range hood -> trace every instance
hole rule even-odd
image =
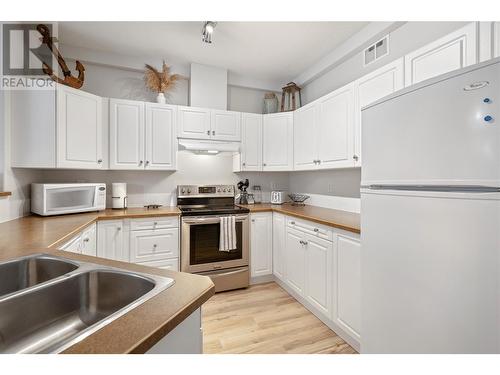
[[[227,142],[219,141],[201,140],[183,139],[179,139],[179,150],[186,150],[198,153],[205,154],[217,154],[221,152],[239,152],[240,148],[240,142]]]

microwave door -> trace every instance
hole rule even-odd
[[[46,189],[46,196],[45,207],[47,213],[61,213],[82,211],[89,210],[95,207],[96,194],[96,190],[94,186],[82,186],[78,187],[72,187],[50,188]]]

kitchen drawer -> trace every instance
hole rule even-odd
[[[304,220],[287,216],[287,226],[295,229],[329,241],[333,241],[333,230],[325,225],[317,224],[311,221]]]
[[[130,231],[130,261],[136,263],[171,258],[179,258],[179,237],[178,228],[170,228],[168,229],[142,230]]]
[[[158,217],[143,219],[132,219],[130,222],[130,231],[143,230],[163,229],[168,228],[179,228],[179,216],[173,216],[171,217]]]
[[[173,258],[171,259],[159,260],[143,262],[136,264],[164,269],[166,269],[174,271],[179,271],[179,258]]]

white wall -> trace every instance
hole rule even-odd
[[[106,97],[136,100],[149,101],[153,102],[156,101],[156,93],[149,91],[145,86],[143,73],[133,70],[120,69],[102,65],[92,64],[85,64],[85,81],[82,90],[84,90],[100,96]],[[188,105],[188,99],[189,83],[186,78],[177,82],[176,86],[171,91],[166,94],[167,102],[171,104],[184,105]],[[74,63],[70,61],[69,66],[73,69]]]
[[[223,68],[194,63],[191,64],[190,85],[190,98],[189,102],[191,106],[223,110],[227,110],[228,76],[228,70]]]
[[[106,183],[108,187],[108,204],[111,203],[111,182],[127,182],[127,191],[129,198],[129,206],[141,206],[154,203],[165,205],[175,205],[175,190],[177,185],[186,184],[236,184],[240,179],[249,178],[251,186],[256,185],[261,185],[267,199],[269,199],[271,187],[288,188],[288,173],[242,173],[238,174],[232,173],[232,155],[228,153],[222,153],[218,155],[199,155],[186,151],[179,151],[178,156],[178,171],[174,172],[156,171],[127,171],[45,170],[38,176],[41,182],[95,182]]]
[[[413,51],[467,24],[469,22],[407,22],[389,34],[389,44],[390,54],[365,67],[363,64],[363,51],[357,54],[311,82],[302,88],[302,97],[304,104],[312,101],[379,68],[403,56],[409,52]]]
[[[144,85],[143,73],[138,71],[118,68],[102,65],[85,63],[85,82],[82,89],[100,96],[133,100],[156,101],[156,94],[146,89]],[[256,113],[263,113],[263,97],[267,91],[263,90],[233,86],[227,86],[227,109],[236,111]],[[167,103],[179,105],[189,105],[189,79],[184,79],[179,81],[172,91],[166,93]],[[71,68],[75,62],[70,62]]]
[[[392,61],[437,39],[465,25],[468,22],[407,22],[390,34],[389,48],[390,54],[365,67],[363,63],[363,53],[361,52],[304,86],[302,90],[302,96],[304,103],[308,103],[387,64]],[[330,195],[356,198],[360,196],[361,168],[344,170],[303,172],[294,172],[290,174],[290,186],[293,191],[314,194]]]

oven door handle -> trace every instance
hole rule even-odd
[[[188,224],[203,224],[220,223],[220,217],[218,216],[214,216],[212,217],[184,217],[182,218],[182,222]],[[236,215],[235,217],[237,222],[245,221],[248,217],[248,215]]]

